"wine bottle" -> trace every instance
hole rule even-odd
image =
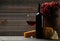
[[[44,22],[42,14],[40,11],[40,3],[38,6],[38,13],[36,15],[36,38],[41,39],[43,38],[43,32]]]

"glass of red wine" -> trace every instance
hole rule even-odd
[[[33,13],[31,14],[27,14],[27,19],[28,29],[31,30],[35,29],[36,27],[36,21],[35,14]]]

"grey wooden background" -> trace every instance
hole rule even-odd
[[[27,17],[25,16],[28,14],[34,15],[39,11],[37,10],[38,8],[38,3],[41,3],[47,1],[53,1],[51,0],[12,0],[14,1],[10,0],[0,0],[0,20],[2,18],[3,19],[7,19],[8,22],[5,26],[1,26],[0,24],[0,35],[18,35],[16,36],[20,35],[24,35],[22,34],[26,31],[28,31],[36,28],[32,27],[32,28],[29,26],[28,25],[26,22]],[[54,0],[59,2],[60,2],[59,0]],[[36,16],[34,16],[34,17],[35,17]],[[59,17],[59,19],[60,19],[60,18]],[[60,23],[59,24],[60,26]],[[31,29],[30,30],[30,28],[31,28]]]
[[[4,25],[0,25],[0,35],[15,35],[13,36],[17,35],[16,36],[25,34],[24,33],[24,32],[35,29],[35,27],[32,27],[27,24],[27,21],[26,23],[28,16],[27,18],[27,14],[30,14],[32,18],[32,19],[36,17],[35,16],[37,12],[37,5],[33,5],[27,6],[29,5],[21,6],[23,5],[19,6],[4,6],[0,8],[0,19],[7,19],[7,21],[8,23]]]

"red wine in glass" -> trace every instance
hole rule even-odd
[[[32,26],[36,25],[36,22],[34,21],[27,21],[28,24]]]

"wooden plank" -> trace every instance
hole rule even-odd
[[[33,5],[27,6],[29,5],[23,6],[25,5],[17,6],[4,6],[0,7],[0,12],[16,12],[14,13],[19,12],[17,13],[21,12],[19,13],[24,12],[28,12],[26,13],[33,12],[31,13],[36,12],[37,12],[38,4],[37,5]]]
[[[12,0],[2,0],[0,1],[1,5],[21,5],[21,4],[25,4],[26,5],[27,4],[28,5],[28,4],[38,4],[38,3],[46,2],[46,1],[52,1],[52,0],[14,0],[12,1]],[[59,1],[59,0],[54,0],[54,1]],[[29,3],[27,4],[27,3]]]

